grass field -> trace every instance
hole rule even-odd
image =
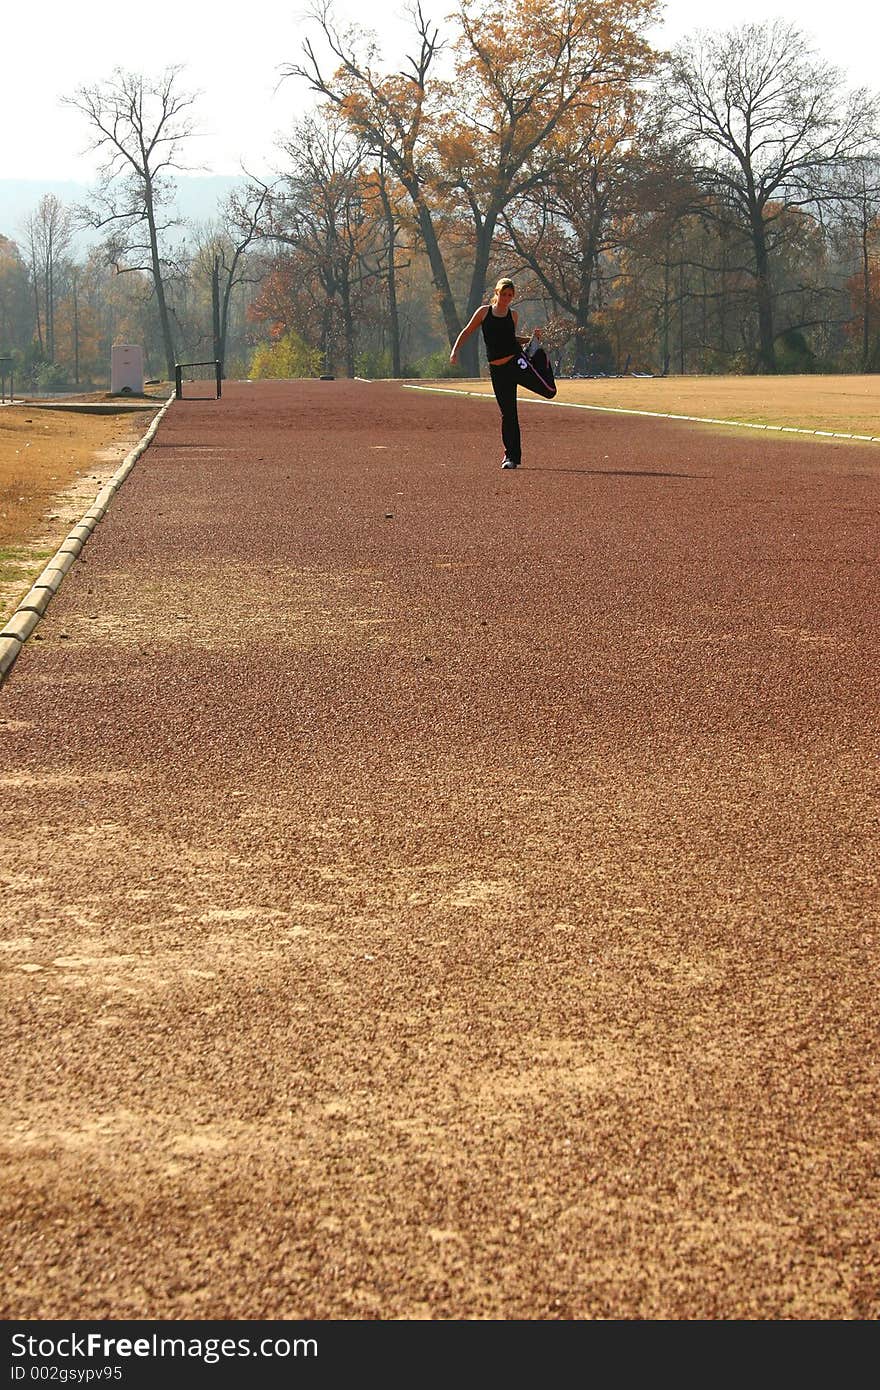
[[[621,409],[716,418],[752,424],[757,423],[875,436],[880,436],[880,376],[703,377],[632,378],[559,381],[559,401]],[[434,384],[492,393],[488,380],[446,381]]]
[[[149,426],[149,415],[110,416],[57,412],[26,403],[0,409],[0,617],[6,618],[27,589],[43,560],[52,554],[122,458]],[[674,414],[880,437],[880,376],[805,376],[801,377],[693,377],[604,379],[559,382],[559,401],[607,408]],[[446,380],[418,385],[492,393],[487,378]],[[157,407],[168,395],[162,386],[155,391]]]

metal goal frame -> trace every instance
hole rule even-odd
[[[195,362],[175,362],[175,399],[220,399],[222,392],[222,361],[217,359],[210,359],[205,361]],[[215,397],[203,396],[193,396],[183,397],[183,374],[186,369],[209,366],[214,368],[216,387],[216,393]]]

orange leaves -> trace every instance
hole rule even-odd
[[[261,280],[259,290],[247,308],[247,318],[252,323],[266,324],[271,341],[279,341],[293,325],[301,323],[304,316],[302,298],[302,277],[295,257],[288,255],[278,259]]]
[[[574,0],[460,0],[457,15],[462,30],[454,47],[458,109],[442,122],[441,164],[458,172],[468,158],[472,160],[472,178],[488,185],[489,167],[508,180],[526,166],[543,165],[558,146],[572,147],[594,123],[595,110],[609,106],[612,92],[624,105],[627,94],[634,100],[631,79],[642,75],[650,63],[650,51],[638,31],[654,9],[653,0],[612,0],[588,6]],[[611,151],[620,138],[618,118],[612,131],[594,133]]]
[[[651,52],[641,33],[658,8],[654,0],[607,0],[587,5],[580,0],[460,0],[457,15],[462,32],[455,44],[458,78],[466,78],[516,102],[531,93],[548,97],[569,93],[585,81],[608,79],[617,81],[642,74],[650,64]]]

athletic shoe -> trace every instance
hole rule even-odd
[[[514,469],[521,465],[518,463],[505,456],[501,465],[502,469]]]

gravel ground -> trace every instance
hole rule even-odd
[[[228,383],[221,402],[176,402],[0,691],[0,878],[3,916],[4,1318],[528,1319],[873,1319],[879,1316],[876,945],[878,894],[878,461],[867,445],[810,444],[524,404],[525,467],[502,473],[495,404],[407,391],[392,383]]]

